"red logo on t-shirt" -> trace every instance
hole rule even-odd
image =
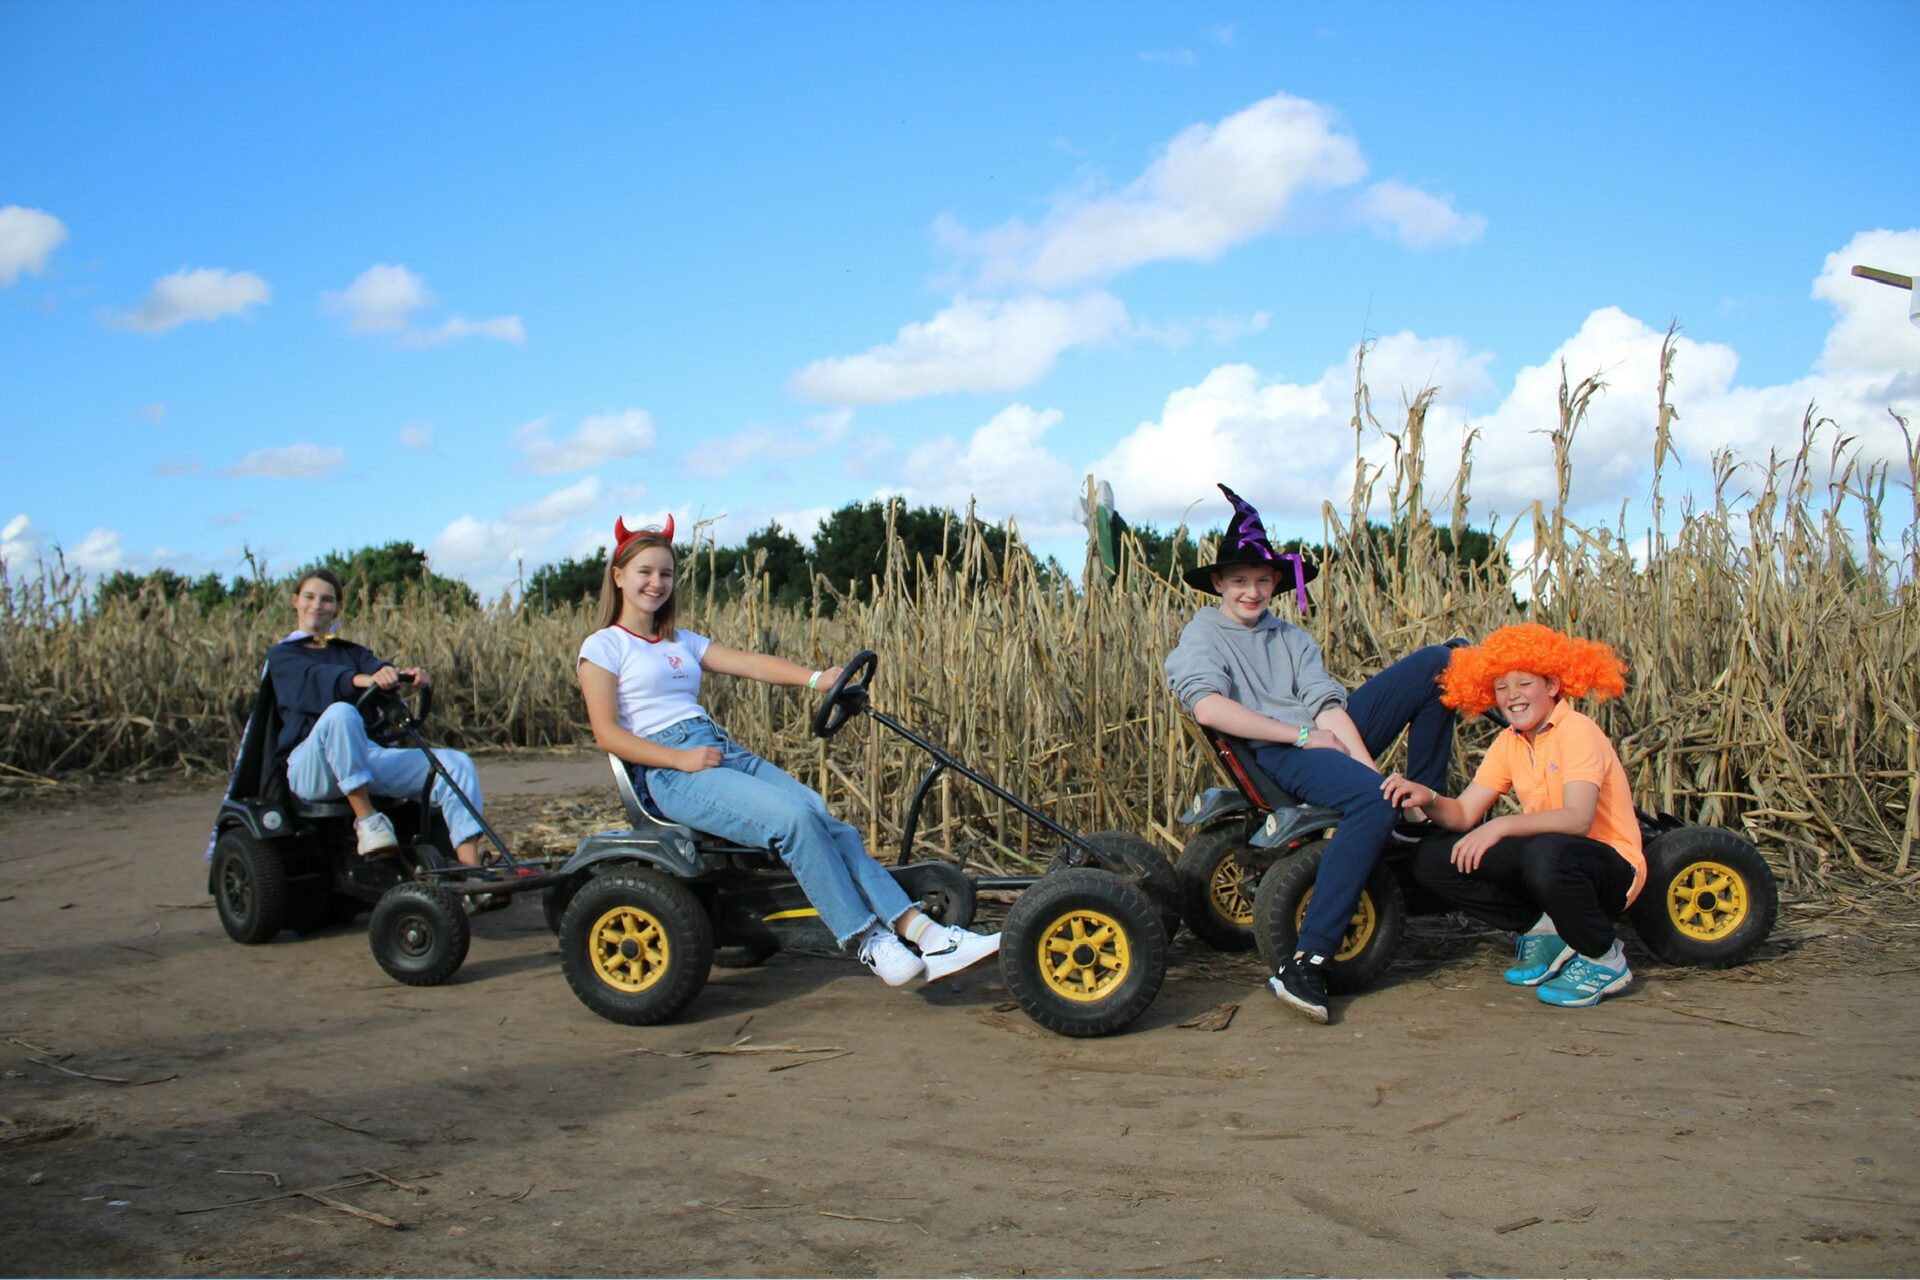
[[[671,668],[678,671],[682,664],[681,658],[673,655],[668,655],[666,659]]]

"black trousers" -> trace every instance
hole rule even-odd
[[[1613,847],[1587,837],[1555,833],[1505,838],[1491,846],[1474,873],[1462,873],[1451,862],[1452,849],[1464,832],[1427,838],[1415,851],[1415,879],[1450,905],[1495,927],[1519,932],[1530,928],[1542,911],[1551,919],[1559,936],[1581,954],[1595,959],[1609,950],[1616,939],[1613,920],[1624,911],[1635,870]]]

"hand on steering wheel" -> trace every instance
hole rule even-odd
[[[866,708],[867,686],[877,665],[878,657],[872,650],[862,650],[847,662],[826,692],[811,721],[811,729],[815,736],[824,739],[832,737],[853,717]]]

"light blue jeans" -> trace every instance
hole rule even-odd
[[[360,712],[350,703],[338,702],[328,708],[289,756],[287,774],[291,790],[301,799],[313,802],[339,799],[359,786],[367,786],[373,794],[391,797],[419,797],[431,771],[425,753],[417,748],[394,749],[375,745],[369,738]],[[441,777],[434,775],[431,800],[445,818],[454,845],[477,838],[481,830],[476,814],[485,807],[477,772],[469,756],[456,750],[439,750],[434,753],[476,809],[468,811]]]
[[[831,815],[818,794],[776,766],[743,749],[709,718],[693,717],[647,735],[649,741],[678,750],[711,745],[722,750],[721,766],[692,773],[654,767],[643,770],[644,784],[661,812],[673,821],[743,845],[773,848],[788,866],[824,924],[843,948],[874,922],[892,927],[914,904],[894,880],[867,852],[856,829]]]

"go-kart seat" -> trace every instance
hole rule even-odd
[[[1338,821],[1338,812],[1328,807],[1305,803],[1283,788],[1256,763],[1254,742],[1187,720],[1189,727],[1196,732],[1219,762],[1250,807],[1267,818],[1259,830],[1247,839],[1254,847],[1272,847],[1289,842],[1300,831],[1322,828]]]
[[[616,787],[629,822],[635,831],[645,833],[655,832],[670,833],[692,839],[697,835],[691,828],[673,822],[660,813],[651,797],[635,784],[628,763],[610,752],[607,757],[616,781]]]

